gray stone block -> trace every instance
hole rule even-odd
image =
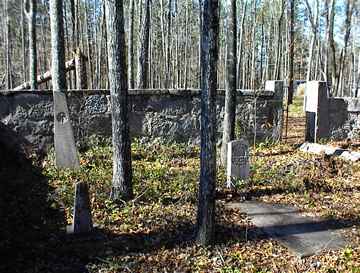
[[[88,184],[84,182],[80,182],[75,184],[75,196],[73,214],[73,223],[69,230],[68,228],[68,233],[86,233],[90,232],[93,228],[93,224],[92,219],[90,201]]]

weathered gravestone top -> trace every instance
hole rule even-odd
[[[75,190],[75,195],[73,215],[73,223],[68,233],[87,233],[91,231],[93,227],[91,212],[89,196],[89,191],[88,184],[84,182],[76,183]]]
[[[306,90],[304,98],[304,109],[306,113],[306,125],[305,140],[311,142],[316,142],[320,139],[324,138],[325,139],[329,137],[329,98],[327,84],[326,82],[314,81],[310,81],[306,83]]]
[[[231,186],[233,178],[242,179],[248,179],[250,170],[249,157],[249,144],[247,140],[242,139],[240,140],[235,140],[228,143],[227,152],[227,174],[228,186]]]
[[[80,165],[72,127],[69,113],[67,103],[66,95],[62,92],[54,91],[53,95],[54,105],[54,135],[55,157],[56,166],[59,168],[65,168],[78,169]]]

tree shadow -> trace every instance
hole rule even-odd
[[[51,239],[52,234],[59,231],[61,226],[65,226],[65,216],[59,205],[54,198],[53,190],[48,184],[47,178],[41,173],[41,169],[33,164],[31,159],[29,158],[32,152],[32,148],[28,141],[18,135],[4,124],[0,122],[0,217],[1,221],[0,236],[0,253],[3,262],[0,263],[0,272],[36,272],[31,270],[36,267],[36,260],[44,246],[44,242]]]
[[[333,232],[346,229],[353,227],[360,227],[360,218],[355,218],[337,219],[324,219],[316,221],[317,220],[312,221],[308,218],[304,219],[304,221],[290,224],[271,225],[264,228],[254,226],[250,224],[248,225],[238,225],[230,222],[228,223],[223,223],[217,227],[217,236],[216,244],[222,244],[236,240],[243,241],[256,241],[272,239],[277,239],[282,240],[285,238],[294,238],[291,237],[308,233],[316,233],[324,231],[328,231]],[[337,232],[336,238],[341,240],[341,238]],[[288,212],[283,214],[289,214]]]

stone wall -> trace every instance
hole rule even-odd
[[[330,130],[330,135],[332,139],[339,140],[349,138],[355,141],[360,140],[360,98],[344,97],[342,98],[329,98],[329,108]]]
[[[306,114],[306,141],[317,141],[320,139],[326,139],[341,140],[350,138],[355,141],[360,140],[360,99],[352,97],[330,97],[327,83],[319,81],[310,81],[306,83],[306,90],[304,99],[304,103]]]
[[[151,141],[158,138],[167,142],[199,143],[200,123],[200,91],[168,90],[131,90],[129,98],[130,124],[131,136]],[[0,93],[0,121],[24,137],[38,149],[46,150],[53,145],[53,105],[51,92],[25,92]],[[245,134],[251,142],[256,134],[256,140],[278,140],[280,136],[281,120],[274,118],[282,109],[282,96],[277,98],[274,92],[263,92],[255,96],[252,91],[239,91],[237,98],[237,132]],[[110,104],[108,91],[98,92],[87,92],[67,92],[68,104],[75,135],[78,145],[86,144],[90,136],[111,137],[111,121]],[[220,90],[217,99],[218,125],[218,140],[221,141],[222,123],[224,107],[224,92]],[[255,109],[255,98],[256,96],[256,112]]]

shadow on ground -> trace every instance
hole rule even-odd
[[[37,167],[33,165],[29,157],[32,151],[29,143],[0,122],[0,217],[1,221],[0,234],[0,254],[2,258],[0,265],[0,272],[37,272],[38,261],[37,260],[46,250],[46,242],[52,239],[52,235],[59,231],[61,226],[64,226],[65,220],[64,214],[52,196],[53,189],[48,186],[47,179],[41,174],[41,170]]]

